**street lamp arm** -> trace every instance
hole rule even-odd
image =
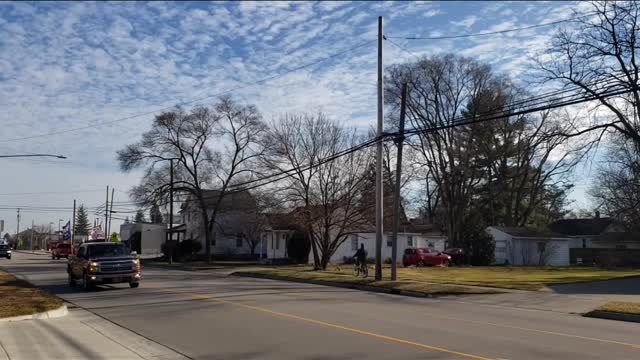
[[[13,154],[11,155],[0,155],[0,158],[9,158],[30,157],[52,157],[62,159],[67,159],[67,157],[62,155],[44,154]]]

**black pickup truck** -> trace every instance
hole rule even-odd
[[[84,243],[79,246],[75,255],[70,255],[67,268],[69,285],[74,286],[78,281],[82,285],[84,289],[89,290],[98,284],[115,283],[129,283],[130,287],[135,288],[139,286],[141,275],[141,271],[140,262],[135,253],[131,253],[127,247],[123,244],[113,243]]]

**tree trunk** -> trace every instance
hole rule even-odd
[[[201,214],[203,222],[203,226],[205,238],[205,252],[207,256],[208,260],[210,258],[211,248],[212,233],[209,230],[208,217],[206,209],[204,206],[201,206]]]

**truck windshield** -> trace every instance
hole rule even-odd
[[[87,255],[90,257],[101,257],[122,256],[126,256],[130,254],[129,249],[125,246],[121,244],[104,244],[106,245],[87,246]]]
[[[10,247],[7,245],[2,244],[1,246],[0,244],[0,250],[6,250]]]

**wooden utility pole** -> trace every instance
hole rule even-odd
[[[169,228],[168,233],[169,241],[167,245],[169,253],[169,263],[172,264],[173,256],[173,229],[172,231],[173,223],[173,184],[174,178],[173,180],[174,175],[173,166],[173,159],[170,159],[170,198],[169,221]]]
[[[377,138],[378,136],[376,159],[376,199],[375,203],[376,221],[376,238],[375,261],[375,280],[382,280],[382,254],[383,232],[383,180],[382,171],[383,145],[382,141],[383,127],[383,105],[384,101],[383,92],[383,20],[381,15],[378,19],[378,78],[377,83],[378,87],[377,110]]]
[[[71,237],[71,245],[73,249],[74,238],[75,236],[75,230],[76,212],[76,201],[74,198],[73,207],[73,216],[72,220]]]
[[[393,221],[392,246],[391,280],[393,281],[397,280],[397,241],[399,228],[401,199],[400,195],[401,185],[401,177],[403,149],[405,116],[406,108],[407,84],[404,82],[402,89],[399,128],[399,135],[396,140],[397,146],[397,159],[396,168],[395,191],[394,198]]]
[[[106,230],[108,219],[109,199],[109,186],[107,186],[106,189],[106,193],[105,212],[105,219],[103,228],[104,238],[105,243],[107,240],[107,233],[106,235],[107,228]]]
[[[111,233],[111,222],[113,211],[114,194],[115,188],[112,188],[111,197],[111,203],[109,211],[109,215],[108,230],[106,234],[105,235],[105,240],[106,242],[112,240],[110,239]]]
[[[32,252],[33,254],[34,252],[33,240],[34,228],[34,221],[32,218],[32,224],[30,238],[30,244]]]
[[[20,208],[18,208],[17,211],[17,224],[16,239],[16,244],[15,242],[16,249],[19,244],[20,238],[20,230],[19,232],[20,225]]]

